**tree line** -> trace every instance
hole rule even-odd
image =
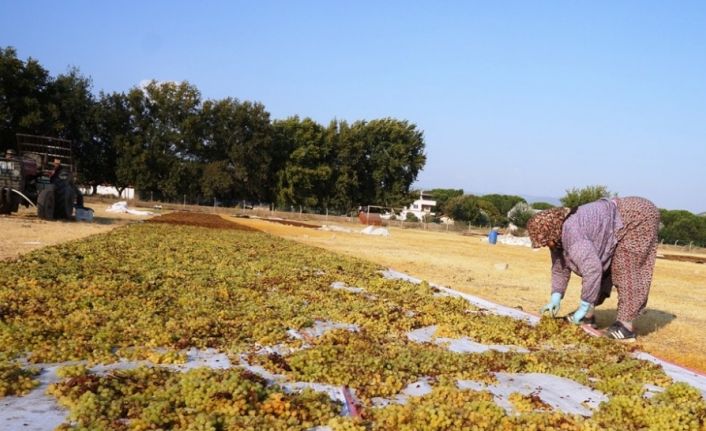
[[[12,47],[0,49],[0,149],[13,148],[17,132],[70,139],[74,144],[79,183],[90,186],[109,184],[121,189],[131,186],[143,197],[175,201],[188,197],[190,202],[267,202],[283,207],[297,207],[344,212],[364,203],[399,207],[408,203],[410,187],[426,162],[423,132],[406,120],[387,118],[351,122],[335,119],[324,126],[309,118],[272,119],[262,103],[228,98],[204,101],[197,87],[187,82],[152,82],[119,92],[93,94],[91,80],[74,68],[53,78],[36,59],[20,60]]]
[[[536,202],[529,205],[524,198],[514,195],[491,194],[478,196],[467,194],[461,189],[435,189],[430,192],[437,203],[437,212],[468,223],[479,226],[508,226],[509,222],[523,229],[530,217],[540,210],[552,208],[551,204],[544,202]],[[674,210],[660,209],[661,223],[659,234],[660,241],[670,244],[692,245],[706,248],[706,213],[697,215],[685,210]],[[618,194],[612,193],[605,185],[593,185],[580,188],[573,188],[566,190],[566,194],[559,200],[562,206],[571,208],[595,201],[602,198],[609,198]]]
[[[272,119],[262,103],[234,99],[203,100],[198,89],[187,82],[153,82],[122,92],[92,94],[92,81],[74,67],[54,78],[36,59],[20,60],[14,48],[0,48],[0,152],[14,147],[16,132],[64,138],[73,141],[80,183],[87,186],[109,184],[121,189],[132,185],[142,197],[180,202],[186,195],[190,203],[251,201],[272,203],[278,206],[345,212],[359,205],[374,204],[399,208],[410,203],[410,187],[425,164],[423,132],[407,121],[390,118],[350,122],[335,119],[325,126],[307,118]],[[434,189],[432,193],[437,203],[437,213],[477,225],[505,226],[510,222],[522,227],[534,211],[552,207],[546,203],[528,204],[521,196],[494,194],[474,196],[457,189]],[[706,246],[706,218],[686,211],[663,209],[660,239],[666,242]],[[570,207],[612,195],[604,185],[569,189],[561,201],[562,205]]]
[[[530,204],[521,196],[500,194],[489,194],[478,196],[464,193],[463,189],[434,189],[429,191],[437,203],[436,211],[457,220],[462,221],[478,226],[508,226],[510,222],[519,227],[525,227],[527,220],[539,210],[554,207],[550,204],[542,202]]]

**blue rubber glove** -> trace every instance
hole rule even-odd
[[[573,315],[570,320],[570,321],[575,324],[580,324],[582,319],[585,317],[589,310],[591,306],[591,304],[582,300],[579,307],[576,312],[575,311]]]
[[[554,292],[551,296],[551,301],[540,309],[540,313],[550,312],[552,316],[555,316],[559,310],[562,296],[559,292]]]

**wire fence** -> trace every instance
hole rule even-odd
[[[292,220],[319,225],[346,224],[355,224],[363,226],[367,223],[361,223],[357,216],[357,211],[353,210],[346,215],[339,212],[328,212],[324,210],[314,210],[302,207],[276,208],[271,205],[251,205],[241,202],[235,205],[227,205],[222,202],[215,200],[213,205],[200,205],[190,204],[188,199],[184,199],[182,202],[133,199],[129,201],[130,205],[159,211],[178,210],[215,213],[220,214],[265,218],[276,218]],[[380,224],[384,227],[395,227],[405,229],[415,229],[433,232],[447,232],[468,235],[487,235],[492,227],[488,226],[478,226],[463,222],[439,223],[419,221],[415,222],[398,219],[382,219]]]

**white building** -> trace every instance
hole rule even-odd
[[[100,196],[110,196],[118,198],[131,200],[135,198],[135,192],[134,188],[129,187],[122,190],[122,194],[119,194],[117,188],[111,186],[107,186],[99,185],[96,190],[96,194]],[[79,187],[80,192],[85,195],[89,195],[93,191],[92,187]]]
[[[419,220],[423,220],[425,216],[434,216],[435,214],[432,210],[436,205],[436,201],[431,199],[431,194],[420,191],[420,195],[418,199],[413,202],[407,207],[406,207],[401,211],[400,216],[402,220],[406,219],[408,213],[414,214]]]

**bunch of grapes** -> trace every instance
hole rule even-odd
[[[204,368],[195,369],[184,373],[173,372],[165,369],[143,367],[128,371],[118,371],[102,376],[89,373],[69,378],[50,386],[49,392],[55,395],[61,404],[69,408],[69,417],[77,429],[120,429],[141,430],[161,428],[179,430],[202,429],[264,429],[303,430],[325,423],[330,419],[339,415],[341,406],[322,394],[307,390],[297,394],[287,394],[276,386],[269,386],[258,377],[238,369],[218,371]],[[72,429],[74,425],[64,424],[65,429]]]
[[[0,398],[11,395],[24,395],[37,386],[39,383],[34,377],[39,374],[39,370],[35,369],[27,369],[22,367],[16,363],[5,361],[0,361]]]

